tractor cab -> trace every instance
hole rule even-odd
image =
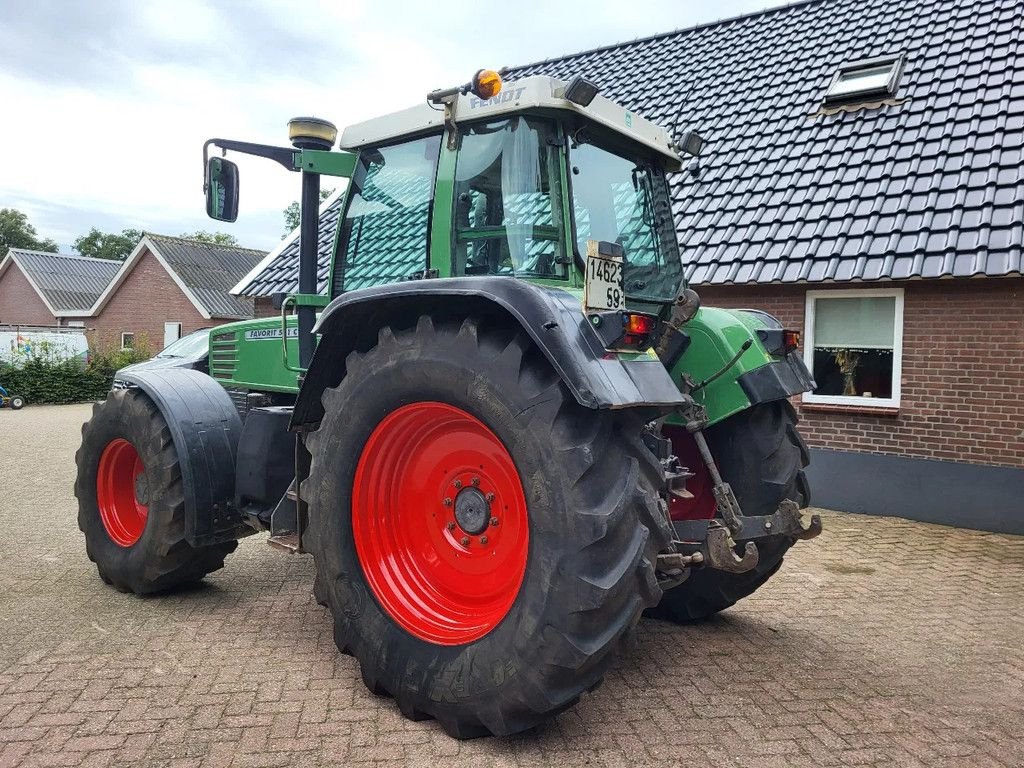
[[[358,156],[335,258],[332,294],[400,279],[420,277],[510,276],[581,289],[588,240],[616,243],[623,250],[623,297],[638,302],[671,302],[679,295],[681,267],[665,173],[679,169],[680,159],[666,131],[598,94],[596,87],[578,78],[571,84],[540,75],[509,83],[487,98],[474,91],[436,92],[418,106],[344,129],[339,147]],[[378,242],[396,251],[392,257],[380,259]]]

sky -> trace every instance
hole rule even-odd
[[[313,114],[342,126],[417,104],[432,89],[466,83],[477,69],[517,65],[781,5],[780,0],[632,0],[625,2],[527,0],[505,3],[384,0],[287,3],[274,0],[144,0],[0,0],[0,208],[13,207],[26,213],[40,236],[52,238],[69,254],[74,239],[95,227],[107,232],[131,228],[172,235],[199,229],[230,232],[244,246],[271,250],[284,235],[282,209],[299,196],[299,177],[270,161],[232,154],[241,169],[240,215],[233,225],[204,217],[201,145],[212,136],[287,145],[286,122],[291,116]]]

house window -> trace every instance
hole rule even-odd
[[[134,333],[128,332],[121,332],[121,349],[134,349]]]
[[[886,290],[812,291],[807,292],[805,320],[805,361],[812,372],[817,385],[813,392],[804,394],[803,402],[876,407],[899,407],[902,348],[903,289]]]
[[[904,59],[902,55],[871,58],[842,64],[834,76],[825,94],[824,101],[825,105],[891,97],[895,95],[903,69]]]

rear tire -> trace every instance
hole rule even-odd
[[[105,400],[94,405],[92,418],[82,427],[82,444],[76,454],[77,474],[74,491],[79,503],[78,525],[85,535],[87,555],[96,565],[101,579],[120,591],[141,594],[165,591],[201,580],[205,575],[223,567],[225,557],[238,546],[234,541],[195,549],[186,542],[185,507],[180,467],[170,432],[158,408],[144,393],[135,389],[112,390]]]
[[[613,659],[613,652],[645,608],[661,597],[653,566],[670,533],[660,496],[661,468],[640,439],[645,414],[633,411],[597,411],[581,407],[522,330],[470,320],[442,323],[422,316],[415,328],[394,332],[386,326],[369,352],[349,354],[342,384],[323,394],[325,414],[318,431],[310,435],[311,475],[301,488],[310,506],[309,545],[317,564],[316,596],[332,610],[336,646],[357,659],[369,691],[393,696],[403,714],[413,720],[434,717],[457,739],[525,731],[575,703],[582,693],[597,687]],[[449,519],[468,485],[453,486],[464,465],[471,477],[479,471],[479,491],[496,490],[487,514],[510,516],[499,527],[479,529]],[[469,593],[486,581],[510,602],[506,609],[484,592],[447,614],[442,606],[426,610],[436,592],[456,596],[461,584],[435,575],[435,563],[448,557],[454,569],[478,567],[463,587]],[[381,564],[410,559],[426,575],[420,585],[411,575],[380,582]],[[385,525],[370,543],[388,549],[388,557],[368,557],[367,530]],[[407,413],[406,442],[382,437]],[[462,425],[447,442],[429,436],[443,429],[445,418]],[[475,552],[489,545],[501,567],[493,573]],[[389,489],[363,510],[352,504],[381,486]],[[392,484],[387,461],[409,474]],[[511,497],[519,494],[524,502],[518,523]],[[374,466],[383,482],[360,480]],[[472,543],[461,553],[455,543],[465,535]],[[416,594],[408,610],[398,597]],[[484,602],[491,610],[467,619]],[[505,576],[521,566],[521,581]],[[437,491],[419,495],[418,482]],[[507,464],[485,451],[510,457]],[[518,525],[519,535],[501,542]],[[488,531],[496,541],[481,540]]]
[[[772,515],[784,499],[793,499],[802,509],[810,502],[810,491],[803,468],[810,462],[807,448],[796,428],[797,416],[790,402],[783,400],[756,405],[708,429],[706,435],[713,456],[724,479],[732,487],[744,516]],[[758,540],[759,560],[754,569],[739,575],[708,568],[696,569],[684,583],[667,591],[658,606],[648,611],[648,615],[678,623],[688,623],[705,619],[727,608],[756,591],[781,567],[786,552],[797,540],[788,536],[774,536]]]
[[[10,407],[14,410],[19,410],[23,408],[25,404],[24,398],[18,395],[10,397]]]

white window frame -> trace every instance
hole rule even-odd
[[[802,393],[802,402],[810,404],[820,404],[850,406],[870,408],[900,408],[902,369],[904,301],[904,288],[885,289],[815,290],[806,292],[804,332],[804,359],[808,369],[813,375],[814,365],[814,336],[815,302],[821,298],[872,298],[891,297],[895,298],[895,306],[893,351],[892,396],[888,398],[853,396],[819,395],[809,392]]]
[[[121,332],[121,349],[123,350],[128,349],[134,349],[135,336],[134,332]],[[125,339],[126,335],[132,337],[132,346],[128,348],[125,344]]]
[[[905,66],[905,57],[902,53],[849,62],[840,65],[827,88],[823,101],[826,106],[895,96]],[[881,68],[889,67],[884,84],[838,92],[834,91],[843,77],[860,72]]]

